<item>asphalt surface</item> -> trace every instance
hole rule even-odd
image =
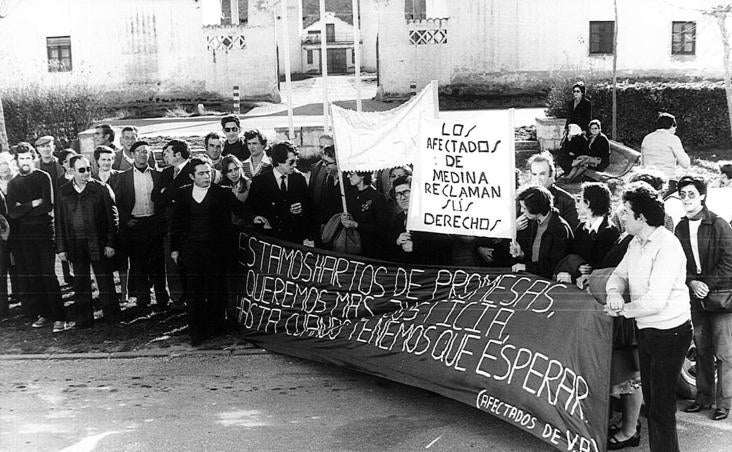
[[[476,409],[425,391],[340,368],[267,353],[257,349],[230,354],[202,354],[151,358],[0,361],[0,450],[7,451],[274,451],[308,450],[319,451],[389,451],[434,450],[547,451],[553,449],[526,433]],[[726,451],[732,438],[732,423],[710,421],[705,414],[677,413],[682,451]],[[643,437],[640,450],[648,450],[647,427],[643,419]]]

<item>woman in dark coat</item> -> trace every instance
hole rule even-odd
[[[572,87],[573,100],[569,102],[567,109],[568,114],[565,126],[565,134],[568,130],[570,124],[578,124],[586,136],[589,131],[589,123],[592,118],[592,106],[590,101],[586,96],[586,89],[584,83],[578,80]]]
[[[388,233],[389,223],[393,215],[393,210],[389,208],[389,204],[385,196],[377,191],[372,185],[372,172],[349,172],[348,176],[349,182],[355,189],[347,191],[346,197],[348,212],[341,215],[341,222],[345,228],[355,228],[360,234],[363,256],[373,258],[385,258],[387,254]]]

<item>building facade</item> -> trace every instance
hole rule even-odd
[[[620,76],[679,76],[719,77],[722,72],[722,42],[716,20],[695,9],[696,2],[677,0],[646,0],[629,3],[618,1],[618,49],[612,48],[615,19],[612,0],[563,0],[559,2],[540,0],[485,0],[452,2],[445,0],[426,1],[415,12],[415,0],[390,0],[375,3],[379,18],[377,55],[380,92],[385,95],[409,93],[411,83],[416,83],[418,90],[434,78],[444,85],[479,85],[499,92],[534,85],[558,74],[606,76],[612,69],[613,55],[617,50],[617,66]]]

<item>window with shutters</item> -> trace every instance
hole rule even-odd
[[[590,45],[589,52],[591,54],[613,54],[614,50],[613,46],[615,21],[590,21],[590,32],[589,41]]]
[[[58,37],[47,37],[47,46],[48,68],[48,72],[67,72],[72,70],[72,56],[71,51],[70,36],[62,36]]]

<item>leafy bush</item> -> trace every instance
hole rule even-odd
[[[22,87],[8,88],[1,93],[9,142],[13,144],[22,141],[33,141],[42,135],[53,135],[61,147],[68,147],[80,132],[92,126],[93,121],[103,117],[107,110],[107,106],[100,89],[83,84],[70,84],[59,86],[32,84]]]
[[[700,81],[694,82],[656,82],[652,81],[636,82],[626,82],[618,83],[617,96],[617,139],[631,146],[639,146],[644,136],[655,129],[655,122],[659,112],[668,112],[675,116],[678,124],[677,133],[684,144],[694,147],[723,145],[731,143],[729,119],[723,82]],[[595,81],[587,89],[593,108],[593,116],[602,122],[604,132],[609,136],[612,132],[612,84],[606,81]],[[548,95],[548,103],[547,114],[559,117],[566,117],[566,106],[571,96],[570,82],[568,86],[558,82]]]

